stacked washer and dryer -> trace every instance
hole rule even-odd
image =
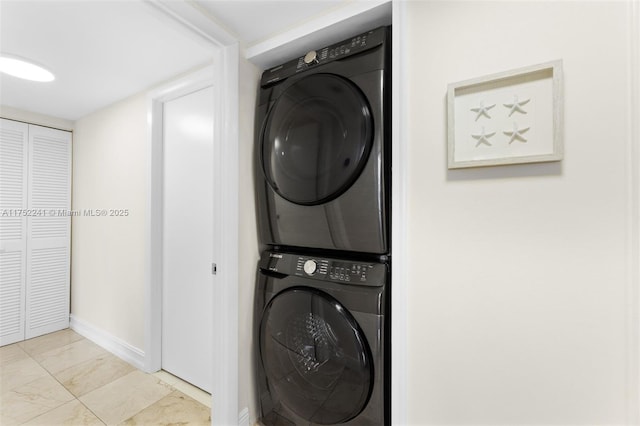
[[[390,276],[390,27],[382,27],[314,51],[262,73],[256,116],[256,193],[260,244],[264,249],[258,267],[255,304],[255,380],[260,420],[264,425],[389,425],[390,413],[390,302],[389,280]]]

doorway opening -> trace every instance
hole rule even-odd
[[[237,74],[238,50],[236,44],[229,46],[217,46],[214,51],[213,64],[190,74],[152,92],[149,96],[149,110],[148,174],[149,180],[146,278],[145,349],[145,371],[152,372],[160,371],[162,364],[162,290],[163,268],[162,256],[163,222],[163,109],[166,102],[209,86],[213,86],[213,157],[211,162],[214,182],[225,182],[216,187],[216,198],[213,204],[212,222],[213,236],[213,261],[217,266],[216,275],[212,275],[212,327],[211,392],[216,404],[211,413],[212,424],[237,424],[239,419],[238,402],[238,335],[238,288],[238,143],[223,143],[237,140],[238,112],[238,79]]]

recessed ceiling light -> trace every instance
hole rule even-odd
[[[16,77],[28,80],[42,82],[49,82],[55,79],[54,75],[49,71],[44,68],[29,61],[16,57],[4,55],[0,55],[0,72],[2,72]]]

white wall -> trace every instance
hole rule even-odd
[[[147,100],[145,94],[139,94],[78,120],[75,125],[73,148],[73,194],[72,209],[82,213],[72,219],[72,240],[71,311],[74,318],[107,333],[142,351],[145,347],[144,324],[144,295],[145,231],[147,192]],[[128,209],[128,216],[93,217],[82,214],[85,209]]]
[[[630,129],[630,7],[622,2],[547,2],[427,1],[407,3],[409,115],[409,311],[409,417],[411,424],[509,424],[626,424],[627,409],[639,408],[631,375],[639,360],[627,363],[626,355],[633,355],[637,337],[627,334],[629,307],[635,305],[627,291],[632,288],[629,236],[638,219],[629,215],[631,173],[632,135]],[[564,162],[448,171],[446,165],[446,91],[448,83],[557,59],[564,60],[565,157]]]
[[[72,131],[74,123],[71,121],[28,111],[21,110],[16,108],[0,105],[0,117],[23,122],[40,125],[47,127],[51,127],[63,130]]]
[[[142,351],[145,347],[144,324],[144,295],[145,230],[147,190],[147,95],[143,93],[122,101],[79,120],[75,125],[74,154],[73,209],[81,212],[85,209],[109,208],[128,208],[131,216],[122,218],[78,216],[73,218],[72,301],[72,313],[75,319],[107,333],[119,340]],[[253,303],[256,268],[259,255],[256,228],[253,171],[253,148],[254,116],[259,70],[246,60],[240,58],[239,131],[239,190],[240,215],[239,246],[239,408],[251,407],[251,415],[255,414],[252,378],[253,360]]]

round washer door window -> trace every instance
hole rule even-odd
[[[374,374],[371,353],[363,333],[353,316],[336,300],[326,293],[307,287],[293,287],[275,296],[265,309],[262,319],[260,333],[260,343],[261,359],[273,397],[306,421],[319,424],[339,424],[354,418],[364,409],[370,397]]]
[[[262,135],[261,153],[264,173],[269,184],[279,195],[296,204],[313,205],[324,203],[336,198],[349,188],[361,173],[370,152],[373,138],[373,120],[368,102],[360,89],[348,80],[331,74],[314,74],[301,79],[284,90],[268,113]]]

